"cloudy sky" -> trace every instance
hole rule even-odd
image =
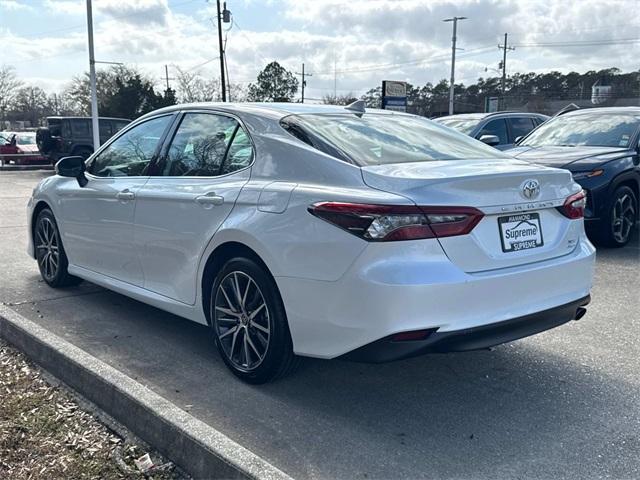
[[[502,54],[498,47],[506,31],[516,49],[508,54],[508,73],[531,71],[582,71],[612,67],[628,71],[640,69],[640,23],[637,0],[285,0],[227,0],[234,20],[228,34],[227,54],[231,81],[246,84],[270,61],[276,60],[292,71],[299,71],[302,61],[313,75],[308,81],[307,97],[318,98],[325,94],[360,94],[384,80],[405,80],[418,85],[448,77],[450,66],[451,24],[441,20],[455,15],[469,17],[459,23],[456,81],[471,83],[481,76],[494,75]],[[134,64],[160,84],[167,63],[171,74],[174,65],[208,76],[218,76],[217,36],[213,21],[216,3],[203,0],[93,0],[96,60]],[[13,65],[22,79],[51,91],[62,88],[72,77],[88,69],[85,0],[0,0],[0,63]]]

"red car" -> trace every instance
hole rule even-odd
[[[40,154],[36,142],[36,136],[35,132],[14,132],[2,131],[0,134],[0,165],[27,165],[48,164],[47,159]]]

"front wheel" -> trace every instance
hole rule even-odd
[[[636,223],[638,212],[638,204],[636,196],[633,190],[625,185],[617,188],[612,197],[609,206],[607,218],[603,221],[600,238],[603,244],[610,247],[623,247],[628,243],[633,233],[633,228]]]
[[[73,276],[68,273],[68,260],[61,239],[55,218],[51,210],[45,208],[38,215],[34,230],[34,240],[35,254],[40,272],[43,279],[48,285],[55,288],[76,285],[82,281],[80,278]]]
[[[215,341],[223,360],[229,369],[237,376],[248,383],[257,384],[266,383],[291,372],[297,363],[297,358],[293,352],[292,343],[284,307],[274,280],[261,266],[251,259],[239,257],[228,261],[219,272],[212,286],[210,305],[210,315]]]

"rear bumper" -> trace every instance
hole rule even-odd
[[[418,341],[393,341],[391,336],[368,344],[344,355],[340,358],[354,361],[378,363],[402,359],[429,353],[457,352],[484,349],[523,338],[564,324],[581,316],[579,309],[590,303],[590,295],[578,300],[556,307],[539,312],[508,320],[466,329],[443,332],[433,331],[426,339]]]
[[[540,262],[480,273],[466,273],[452,263],[435,240],[371,243],[338,281],[322,281],[289,277],[275,277],[285,306],[295,353],[320,358],[335,358],[395,334],[417,330],[434,330],[440,337],[447,332],[459,332],[537,314],[579,301],[588,296],[592,285],[595,250],[582,233],[574,252],[564,256]],[[575,308],[565,320],[574,318]]]

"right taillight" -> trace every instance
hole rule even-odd
[[[565,201],[562,207],[558,207],[558,210],[565,216],[570,219],[579,219],[584,217],[584,211],[586,204],[586,194],[583,189],[583,191],[579,192],[568,197]]]
[[[410,240],[452,236],[468,234],[483,217],[483,213],[475,208],[467,207],[449,207],[398,205],[381,205],[335,202],[320,202],[309,207],[309,212],[367,241],[389,241]]]

